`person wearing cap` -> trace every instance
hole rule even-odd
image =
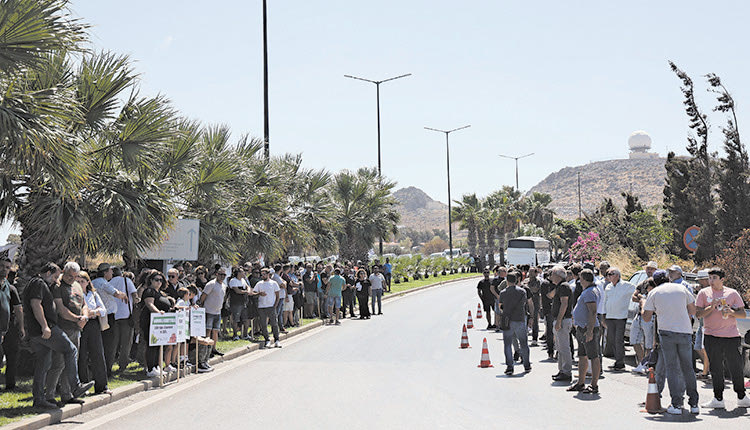
[[[710,376],[709,374],[710,364],[704,345],[704,318],[698,318],[699,326],[696,332],[694,343],[694,349],[698,354],[703,364],[703,368],[701,373],[696,372],[698,379],[705,380],[709,380]],[[709,277],[707,269],[697,271],[696,281],[700,284],[696,288],[696,294],[702,289],[709,286]]]
[[[636,289],[634,285],[621,279],[621,275],[619,269],[615,268],[611,268],[606,272],[606,276],[609,282],[605,289],[604,299],[605,303],[605,318],[607,329],[607,344],[613,347],[615,363],[608,367],[614,371],[621,371],[625,369],[624,356],[625,358],[625,347],[624,343],[625,329],[628,313],[629,306],[633,295]]]
[[[107,316],[109,329],[102,331],[102,339],[104,347],[106,364],[108,371],[108,378],[112,377],[112,367],[114,363],[117,344],[115,314],[119,308],[118,301],[123,301],[128,304],[128,296],[114,287],[109,282],[113,277],[113,272],[112,267],[109,263],[103,262],[98,265],[96,278],[92,280],[92,284],[98,293],[107,311]]]
[[[702,405],[705,408],[725,409],[725,403],[723,399],[724,384],[724,362],[731,376],[733,387],[738,399],[737,408],[750,408],[750,399],[746,394],[744,383],[743,367],[741,351],[741,339],[736,319],[746,317],[743,300],[736,290],[724,286],[725,271],[717,267],[708,270],[710,287],[701,289],[696,299],[697,317],[704,317],[704,336],[705,348],[711,364],[711,373],[714,397],[711,401]]]
[[[692,364],[692,331],[691,316],[696,314],[695,297],[680,284],[668,282],[663,271],[656,271],[653,277],[656,287],[650,292],[644,305],[643,320],[647,322],[651,321],[654,314],[658,315],[659,357],[656,370],[658,387],[660,382],[658,376],[661,372],[665,372],[671,398],[671,404],[667,409],[667,413],[681,416],[685,394],[687,390],[690,413],[697,415],[700,411],[698,405],[699,396]]]
[[[645,271],[648,278],[652,278],[655,271],[658,270],[658,263],[654,261],[649,261],[644,267],[644,271]]]
[[[683,272],[682,268],[678,265],[671,265],[667,270],[668,275],[670,282],[683,285],[687,290],[693,294],[692,288],[688,282],[683,279]]]

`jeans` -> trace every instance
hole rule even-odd
[[[107,375],[106,364],[99,320],[97,319],[90,319],[85,326],[81,335],[78,362],[78,372],[80,380],[87,382],[91,380],[89,376],[89,364],[90,364],[95,384],[95,392],[101,392],[107,389]]]
[[[5,335],[2,342],[2,352],[0,352],[0,361],[2,361],[2,357],[4,354],[6,360],[5,381],[5,388],[11,388],[16,386],[16,375],[18,364],[18,355],[20,347],[20,332],[13,322],[12,320],[8,331]]]
[[[692,335],[688,333],[678,333],[664,330],[660,330],[659,335],[662,354],[659,358],[659,361],[664,361],[664,366],[666,370],[667,382],[672,400],[672,405],[676,407],[682,407],[685,393],[687,390],[689,406],[696,406],[698,403],[698,395],[695,376],[692,365]]]
[[[134,331],[134,327],[130,327],[129,319],[117,319],[115,323],[114,343],[115,347],[119,352],[117,358],[120,370],[121,372],[126,368],[130,361],[130,353],[133,341]],[[111,368],[107,369],[108,373],[111,373]]]
[[[327,297],[324,292],[318,292],[318,294],[319,318],[324,319],[328,318],[327,309]]]
[[[607,331],[606,336],[607,338],[608,350],[611,346],[614,352],[615,366],[620,367],[624,366],[625,347],[624,342],[626,319],[606,319]]]
[[[345,318],[346,316],[347,307],[349,310],[351,318],[355,316],[354,310],[355,302],[355,295],[354,290],[348,289],[342,293],[343,297],[343,303],[342,314]]]
[[[375,314],[375,306],[377,300],[378,309],[378,313],[382,312],[382,301],[383,290],[381,289],[373,289],[371,290],[372,298],[372,313]]]
[[[737,394],[739,400],[745,397],[744,377],[741,350],[741,341],[740,337],[725,338],[708,335],[704,335],[704,344],[709,361],[713,387],[714,397],[719,400],[723,400],[723,392],[725,387],[724,374],[724,361],[726,360],[727,369],[731,375],[734,390]]]
[[[34,402],[38,402],[54,395],[55,392],[45,393],[45,384],[52,360],[52,353],[54,352],[62,354],[64,361],[64,379],[70,387],[77,388],[80,383],[78,378],[77,361],[78,350],[68,337],[58,325],[50,328],[52,333],[50,339],[44,339],[40,336],[35,336],[30,338],[30,343],[35,356],[35,362],[33,386],[32,390]]]
[[[390,292],[391,288],[391,284],[392,274],[390,273],[384,273],[385,285],[386,291]]]
[[[555,344],[558,345],[558,369],[560,373],[567,375],[571,375],[572,371],[572,353],[570,347],[570,336],[572,325],[572,319],[566,318],[561,321],[561,330],[555,330]]]
[[[545,337],[546,349],[549,357],[553,357],[555,349],[554,332],[554,318],[548,313],[545,317]]]
[[[529,370],[530,366],[528,340],[527,325],[526,321],[510,321],[510,330],[503,330],[503,334],[504,352],[506,361],[506,365],[509,369],[513,369],[514,365],[512,344],[515,339],[520,343],[520,353],[523,360],[524,367]]]
[[[276,306],[275,311],[275,316],[277,321],[278,327],[284,327],[283,312],[283,310],[285,298],[281,298]]]
[[[274,341],[279,341],[279,327],[275,312],[276,312],[272,306],[267,308],[259,308],[261,330],[263,337],[265,341],[269,341],[269,336],[267,327],[270,321],[274,338]]]
[[[531,326],[532,331],[531,336],[532,334],[532,340],[536,341],[538,340],[539,330],[539,308],[537,304],[535,304],[535,308],[534,311],[531,316],[532,320],[532,328]]]
[[[46,381],[46,393],[49,398],[55,397],[55,392],[59,381],[61,400],[70,399],[72,396],[72,389],[73,387],[66,378],[60,379],[62,372],[67,370],[68,363],[64,354],[59,352],[52,352],[51,366],[47,374]],[[76,350],[76,354],[74,368],[77,376],[78,372],[77,365],[77,354],[79,347],[81,333],[78,329],[64,328],[63,332],[74,346]]]

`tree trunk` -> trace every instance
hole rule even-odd
[[[61,267],[64,265],[65,256],[60,245],[45,234],[41,232],[35,232],[28,227],[22,224],[22,245],[20,251],[20,256],[18,263],[20,269],[18,279],[17,286],[19,294],[22,294],[25,287],[28,283],[30,279],[38,274],[43,266],[48,262],[53,262],[57,264]]]

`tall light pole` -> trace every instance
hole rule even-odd
[[[263,60],[264,68],[263,72],[264,90],[264,156],[267,163],[270,157],[269,130],[269,114],[268,91],[268,66],[267,21],[267,1],[263,0],[262,5],[263,9],[262,13],[263,23]]]
[[[376,99],[377,121],[377,147],[378,169],[378,176],[382,176],[381,159],[381,143],[380,120],[380,104],[379,99],[380,89],[380,84],[390,81],[411,76],[411,73],[406,74],[378,81],[350,75],[344,75],[344,77],[371,83],[376,84]],[[379,254],[383,256],[383,241],[381,236],[379,243]]]
[[[501,157],[515,160],[515,169],[516,187],[516,191],[519,191],[518,167],[518,160],[524,158],[525,158],[535,154],[534,153],[530,153],[519,157],[513,157],[505,155],[498,155]]]
[[[468,128],[471,126],[467,125],[461,127],[449,130],[443,130],[427,127],[423,127],[427,130],[444,133],[446,138],[446,150],[447,172],[448,201],[448,210],[449,232],[449,240],[450,256],[451,260],[453,259],[452,230],[451,198],[450,175],[449,148],[449,134],[456,131]]]

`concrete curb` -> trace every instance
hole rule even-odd
[[[85,403],[81,405],[77,404],[69,404],[60,409],[47,412],[2,426],[2,430],[14,430],[18,429],[33,430],[56,424],[66,419],[92,410],[145,391],[158,386],[158,377],[135,382],[131,384],[114,389],[112,394],[84,397]],[[217,356],[208,361],[211,366],[235,359],[260,349],[260,343],[252,343],[252,344],[229,351],[222,357]],[[466,277],[447,281],[442,281],[416,288],[390,294],[382,298],[384,302],[399,298],[411,293],[460,281],[470,280],[477,277]],[[319,327],[323,326],[323,321],[319,320],[279,336],[282,341],[302,334]],[[170,374],[166,379],[166,383],[176,380],[176,374]]]

